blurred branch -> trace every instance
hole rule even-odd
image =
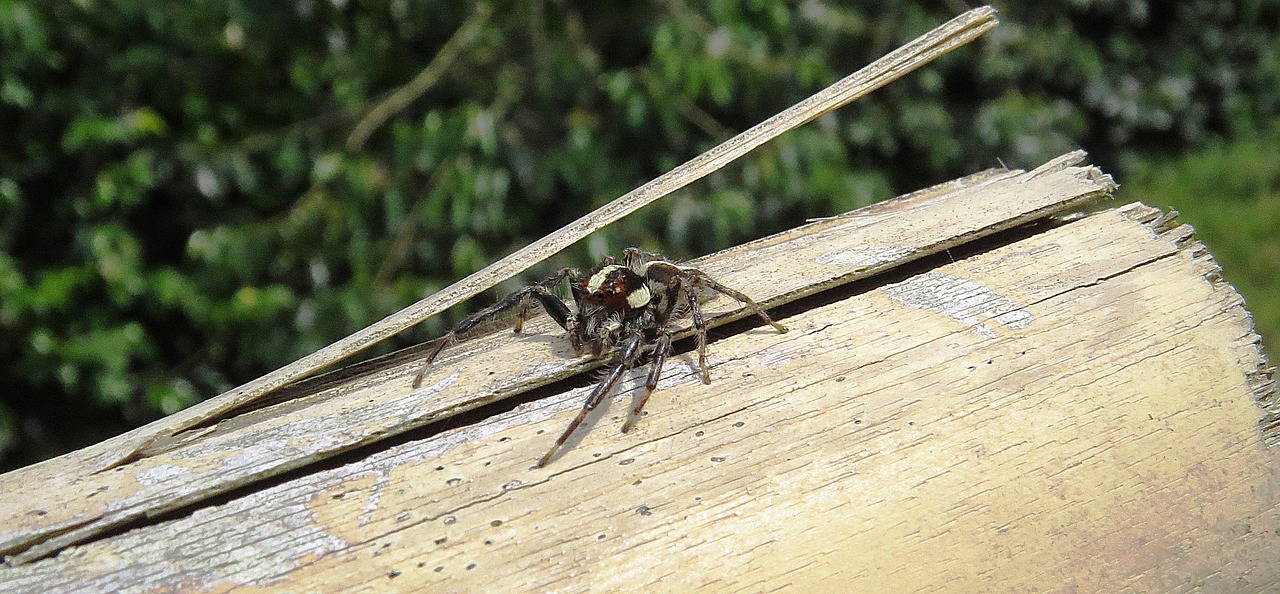
[[[398,273],[412,248],[423,210],[431,197],[441,185],[454,172],[454,161],[450,160],[437,166],[431,175],[424,190],[395,230],[387,254],[373,278],[372,286],[381,287],[394,275]]]
[[[374,276],[373,286],[381,288],[391,277],[399,272],[413,247],[417,232],[421,227],[422,222],[421,215],[427,204],[438,188],[449,180],[456,170],[457,157],[447,159],[436,166],[420,195],[404,218],[396,228],[389,247],[388,253]],[[506,117],[506,113],[515,98],[499,90],[498,98],[487,109],[493,121],[500,122]]]
[[[359,150],[375,130],[414,100],[420,97],[439,80],[442,75],[456,60],[465,46],[472,42],[493,11],[492,5],[482,2],[444,45],[428,65],[419,72],[410,82],[394,92],[366,113],[353,129],[346,141],[346,146],[349,151]]]
[[[716,142],[722,142],[734,136],[737,132],[723,124],[713,116],[683,95],[673,93],[672,97],[675,106],[682,117]]]

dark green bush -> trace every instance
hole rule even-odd
[[[492,261],[771,115],[954,15],[959,4],[740,0],[592,3],[367,1],[44,2],[0,0],[0,350],[4,396],[0,409],[0,447],[6,468],[77,447],[221,392],[329,343]],[[1030,165],[1082,145],[1122,177],[1127,164],[1180,153],[1271,122],[1277,112],[1276,1],[1076,1],[1065,3],[1013,3],[1002,12],[1003,25],[984,40],[774,143],[698,185],[619,223],[547,265],[586,264],[629,244],[685,258],[997,164]],[[364,138],[352,135],[362,117],[421,73],[426,84]],[[452,319],[447,315],[400,342],[437,333]]]

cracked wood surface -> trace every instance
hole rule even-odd
[[[267,374],[131,432],[95,451],[94,472],[107,470],[140,457],[156,440],[169,438],[250,405],[309,376],[511,278],[618,219],[719,169],[780,135],[835,110],[965,44],[998,25],[994,7],[983,6],[966,11],[824,89],[641,186],[437,292],[354,333]]]
[[[1244,305],[1189,233],[1146,206],[1131,205],[1018,236],[958,260],[868,282],[783,308],[788,335],[757,327],[725,336],[710,346],[713,384],[702,385],[689,354],[677,356],[634,433],[616,432],[643,379],[638,372],[553,466],[536,470],[531,463],[574,415],[589,386],[538,400],[482,421],[400,444],[284,481],[168,521],[142,526],[0,573],[10,591],[471,591],[764,590],[937,592],[1058,589],[1088,591],[1273,591],[1280,583],[1280,465],[1259,432],[1259,393],[1273,390]],[[796,265],[832,267],[811,256]]]
[[[294,399],[157,442],[142,458],[106,472],[94,473],[98,446],[0,476],[0,551],[17,564],[40,558],[130,523],[197,504],[210,498],[443,419],[589,369],[599,362],[574,357],[551,321],[532,320],[525,335],[515,340],[505,331],[447,349],[418,391],[409,386],[418,364],[415,349],[293,389]],[[1080,165],[1085,155],[1077,150],[1031,171],[988,171],[731,249],[695,262],[714,277],[748,294],[765,306],[776,305],[897,266],[1109,194],[1115,184],[1095,167]],[[708,303],[708,322],[714,326],[746,315],[737,303],[721,297]]]
[[[197,430],[107,474],[56,476],[57,463],[4,476],[10,528],[38,525],[45,530],[23,565],[0,570],[4,591],[463,590],[773,589],[949,591],[1037,588],[1266,591],[1277,587],[1277,465],[1257,426],[1275,393],[1242,303],[1189,233],[1152,209],[1136,205],[1049,227],[1027,228],[988,239],[997,247],[941,257],[783,307],[791,333],[728,327],[709,348],[714,383],[702,385],[688,353],[673,357],[645,417],[630,435],[617,432],[644,373],[638,371],[547,469],[532,464],[576,412],[590,386],[574,388],[476,422],[313,464],[317,460],[586,368],[544,325],[522,338],[490,336],[448,350],[418,393],[407,393],[415,364],[397,356],[320,384],[320,392]],[[1109,191],[1111,183],[1093,168],[1068,167],[1066,159],[1032,173],[1000,172],[975,176],[718,254],[703,265],[714,275],[776,305],[956,245]],[[710,304],[723,320],[741,315],[722,300]],[[1048,192],[1034,209],[1013,197]],[[208,497],[246,483],[253,486],[207,502]],[[150,519],[186,504],[185,513]]]

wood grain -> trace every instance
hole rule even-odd
[[[437,292],[354,333],[267,374],[87,451],[95,472],[110,469],[137,458],[158,440],[163,440],[251,404],[281,388],[314,374],[511,278],[622,217],[716,171],[784,133],[843,106],[879,88],[986,33],[998,24],[994,7],[982,6],[968,11],[935,28],[845,78],[620,197]]]
[[[216,505],[66,549],[59,556],[0,571],[0,586],[12,591],[468,591],[765,590],[949,592],[1011,590],[1267,592],[1280,586],[1280,484],[1276,451],[1263,444],[1257,395],[1274,393],[1244,305],[1185,227],[1142,205],[1134,205],[1015,235],[952,262],[943,259],[786,307],[789,334],[741,328],[711,344],[712,385],[701,384],[688,354],[675,358],[635,432],[617,433],[641,378],[635,376],[559,459],[545,470],[531,466],[578,409],[588,387],[572,389],[481,421],[371,452],[236,495]],[[791,266],[835,276],[866,264],[816,247],[791,260]],[[431,376],[462,382],[469,358],[459,356]],[[839,227],[855,217],[819,223]]]
[[[477,339],[445,352],[420,390],[411,389],[410,382],[420,363],[412,350],[377,362],[352,375],[344,373],[281,405],[237,416],[154,443],[138,460],[104,473],[94,473],[93,454],[78,453],[0,476],[0,490],[10,495],[0,501],[0,550],[9,552],[17,563],[39,558],[123,525],[192,505],[213,497],[325,459],[585,371],[600,362],[574,356],[550,322],[534,320],[519,341],[504,332]],[[939,186],[735,248],[696,263],[719,280],[740,289],[767,306],[795,300],[1108,195],[1115,184],[1096,168],[1078,165],[1085,155],[1076,151],[1033,171],[992,171]],[[735,302],[717,298],[708,303],[708,322],[714,326],[747,315]],[[813,260],[814,266],[795,266]]]

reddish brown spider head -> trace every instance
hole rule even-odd
[[[625,266],[610,264],[601,268],[585,280],[581,281],[579,285],[584,295],[584,299],[594,302],[610,310],[621,311],[641,308],[649,304],[652,296],[645,279]]]

